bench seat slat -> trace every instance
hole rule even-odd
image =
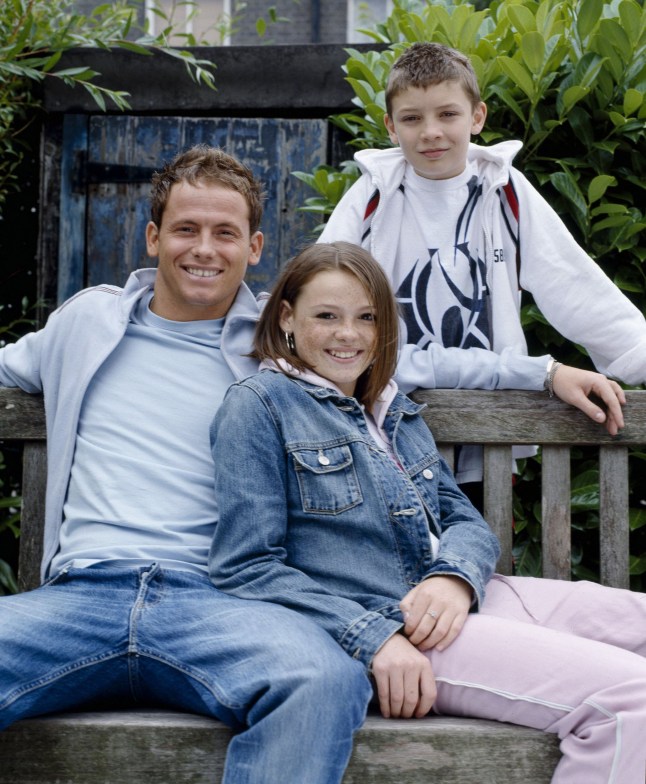
[[[155,784],[171,781],[175,784],[213,784],[221,779],[227,745],[232,735],[229,729],[215,719],[169,711],[132,710],[109,713],[72,713],[21,721],[0,733],[0,784],[132,784]],[[503,770],[505,784],[549,784],[552,772],[560,756],[557,737],[537,730],[491,721],[434,716],[412,720],[388,720],[370,714],[363,727],[356,733],[353,753],[343,784],[478,784],[501,781],[500,775]]]

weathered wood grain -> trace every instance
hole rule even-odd
[[[44,441],[25,444],[23,456],[23,497],[21,515],[21,531],[19,555],[18,584],[21,591],[36,587],[40,582],[40,569],[43,553],[43,523],[45,515],[45,506],[47,467],[46,445]]]
[[[46,437],[45,420],[42,396],[28,395],[19,390],[0,387],[0,439],[41,440]]]
[[[167,784],[213,784],[221,779],[227,745],[233,733],[218,721],[204,717],[168,711],[137,710],[111,713],[72,713],[21,721],[0,734],[0,784]],[[557,738],[538,731],[496,722],[431,716],[421,720],[386,720],[378,716],[369,716],[364,726],[356,735],[354,751],[343,784],[500,784],[548,784],[553,769],[560,756]]]
[[[570,450],[565,446],[545,444],[543,448],[542,457],[542,555],[543,559],[542,572],[545,578],[570,580],[571,563],[570,498]]]
[[[512,457],[511,446],[505,445],[500,446],[488,445],[484,447],[484,469],[487,480],[484,487],[484,516],[499,540],[501,549],[501,554],[499,558],[497,568],[500,573],[511,575],[513,570],[512,555],[512,489],[511,475]]]
[[[15,439],[24,441],[23,454],[23,496],[19,558],[18,582],[21,590],[32,588],[39,584],[40,563],[42,558],[46,475],[47,468],[45,439],[46,429],[42,395],[29,395],[18,389],[0,387],[0,439]]]
[[[578,410],[541,392],[446,390],[418,390],[412,397],[427,406],[422,413],[442,451],[446,452],[453,443],[486,445],[484,479],[485,517],[501,540],[502,552],[498,567],[502,573],[511,573],[511,483],[512,463],[510,455],[502,457],[501,444],[542,444],[542,573],[544,577],[570,579],[571,565],[570,476],[570,448],[574,446],[598,446],[600,479],[600,576],[602,584],[629,588],[629,544],[628,467],[627,446],[646,445],[646,391],[626,392],[625,429],[614,438]]]
[[[628,449],[602,446],[599,455],[600,483],[600,517],[599,526],[600,548],[600,577],[603,584],[624,588],[629,588],[629,527],[626,523],[629,517]]]
[[[444,390],[418,390],[411,396],[419,402],[428,404],[422,414],[438,442],[448,442],[480,444],[492,443],[531,444],[549,443],[565,445],[580,444],[606,444],[637,445],[646,443],[646,394],[641,390],[626,392],[627,401],[624,411],[626,426],[617,437],[609,436],[606,431],[580,411],[543,392],[530,392],[510,390]]]
[[[309,187],[291,175],[291,171],[309,171],[325,162],[329,133],[328,120],[312,118],[292,119],[269,117],[184,117],[121,115],[88,116],[72,114],[65,117],[61,155],[60,234],[56,299],[59,304],[85,286],[107,283],[122,285],[133,270],[157,264],[146,255],[145,228],[150,219],[150,184],[152,175],[180,150],[201,142],[220,147],[246,164],[263,185],[266,196],[261,227],[265,238],[261,261],[247,270],[246,283],[256,293],[270,289],[282,265],[302,246],[304,237],[310,236],[319,218],[297,209],[311,193]]]

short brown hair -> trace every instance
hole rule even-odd
[[[456,81],[460,83],[474,108],[482,100],[476,75],[468,58],[459,51],[440,44],[429,42],[418,42],[413,44],[394,62],[388,78],[385,96],[388,116],[392,116],[392,101],[399,94],[410,87],[424,88],[447,81]]]
[[[203,144],[198,144],[180,153],[159,172],[155,172],[152,178],[151,207],[151,220],[159,229],[172,187],[175,183],[184,182],[194,185],[198,182],[220,185],[241,194],[248,205],[250,230],[251,236],[259,230],[262,217],[264,196],[262,187],[249,168],[221,149]]]
[[[253,356],[259,360],[284,360],[299,370],[312,370],[309,366],[291,351],[280,327],[281,303],[286,300],[293,308],[303,287],[318,273],[333,270],[345,272],[355,277],[365,290],[376,314],[375,360],[373,364],[357,381],[356,397],[370,410],[396,369],[398,346],[398,317],[397,304],[390,284],[381,266],[367,251],[352,243],[340,241],[328,244],[322,243],[308,246],[285,265],[260,316],[255,335]]]

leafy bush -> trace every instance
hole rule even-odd
[[[330,118],[349,135],[349,146],[360,149],[391,146],[383,121],[385,110],[384,85],[393,62],[412,41],[433,40],[458,49],[470,56],[489,110],[486,128],[481,135],[485,144],[518,137],[525,144],[515,162],[556,209],[575,236],[618,287],[646,312],[646,244],[645,239],[646,139],[646,11],[637,0],[497,0],[483,10],[461,0],[439,4],[394,0],[394,9],[386,21],[367,33],[380,46],[369,52],[349,49],[344,71],[354,93],[355,111]],[[573,466],[574,573],[582,577],[596,574],[594,537],[589,534],[597,529],[598,480],[584,455],[578,455]],[[536,460],[527,460],[516,488],[516,564],[520,573],[537,573],[540,568],[540,496],[535,482]],[[337,168],[328,166],[295,174],[319,194],[307,200],[303,208],[326,217],[360,173],[351,160]],[[552,353],[569,364],[592,367],[582,348],[569,344],[551,328],[529,296],[522,310],[522,321],[532,354]],[[631,567],[635,587],[646,587],[640,576],[646,573],[646,501],[635,476],[646,455],[632,454],[631,512],[632,550]]]
[[[120,109],[128,108],[128,93],[123,90],[110,90],[95,84],[98,73],[89,67],[58,68],[62,53],[74,47],[124,48],[144,56],[156,51],[181,59],[194,80],[214,87],[213,66],[211,62],[199,60],[191,52],[170,46],[171,38],[177,39],[174,20],[153,3],[152,11],[163,23],[163,30],[157,35],[148,35],[143,29],[136,33],[138,16],[143,16],[144,0],[118,0],[98,6],[89,16],[77,13],[74,0],[4,0],[0,5],[0,211],[8,193],[18,186],[16,170],[24,151],[23,129],[38,116],[39,99],[35,87],[46,79],[60,79],[69,85],[77,85],[87,90],[100,108],[105,109],[108,102]],[[188,7],[189,15],[197,12],[197,4],[191,0],[183,0],[177,7]],[[199,43],[191,36],[185,34],[183,43],[187,46]]]

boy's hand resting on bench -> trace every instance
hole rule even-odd
[[[622,408],[626,401],[624,392],[618,383],[599,373],[585,370],[565,365],[559,365],[554,374],[553,381],[554,394],[565,402],[578,408],[595,421],[605,425],[606,429],[610,435],[617,435],[618,431],[624,427],[624,422]],[[606,411],[589,399],[591,394],[597,396],[606,406]]]

